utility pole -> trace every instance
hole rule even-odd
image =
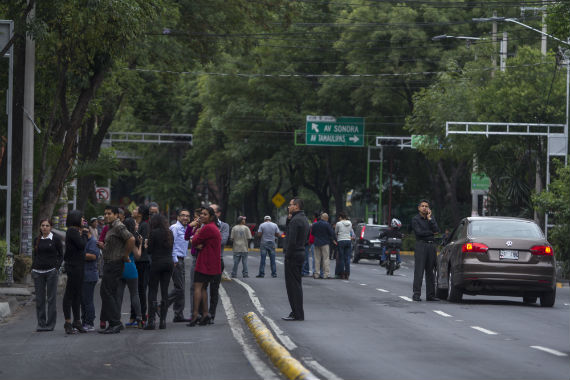
[[[35,93],[34,89],[35,85],[35,42],[32,37],[28,34],[26,39],[25,58],[24,108],[23,129],[22,164],[22,192],[21,215],[20,250],[21,255],[32,256],[33,209],[33,178],[34,146],[34,103]],[[33,23],[35,15],[35,4],[27,15],[27,24]]]
[[[495,55],[496,53],[497,33],[497,22],[493,20],[492,25],[492,36],[491,34],[493,48],[492,61],[493,70],[491,73],[492,76],[494,76],[496,65],[497,64]],[[497,18],[497,12],[493,10],[493,18]]]
[[[500,69],[503,73],[506,69],[507,51],[508,40],[508,36],[507,32],[503,32],[503,39],[501,40],[500,59]]]

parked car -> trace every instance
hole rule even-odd
[[[383,225],[360,223],[354,228],[354,231],[356,236],[353,251],[353,262],[358,263],[360,259],[367,259],[380,260],[382,249],[382,242],[379,238],[379,236],[384,230],[388,229],[388,225]]]
[[[540,305],[544,307],[552,307],[555,302],[556,290],[555,261],[553,249],[536,223],[527,219],[504,217],[469,217],[462,220],[452,233],[447,244],[442,249],[437,261],[436,290],[438,298],[447,299],[453,302],[461,302],[463,294],[476,295],[493,295],[522,297],[525,303],[535,303],[540,297]]]

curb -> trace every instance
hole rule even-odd
[[[281,345],[277,342],[270,331],[254,312],[250,312],[242,317],[254,335],[259,345],[267,354],[275,366],[290,380],[314,380],[318,379],[297,360],[291,356],[289,352]]]

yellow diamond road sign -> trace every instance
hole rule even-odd
[[[285,198],[279,193],[277,193],[272,199],[273,204],[278,208],[280,208],[283,204],[285,202]]]

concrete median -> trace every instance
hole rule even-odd
[[[248,326],[253,333],[259,345],[267,354],[275,366],[290,380],[311,380],[318,379],[297,360],[280,344],[276,341],[272,333],[258,317],[255,313],[249,312],[243,317]]]

